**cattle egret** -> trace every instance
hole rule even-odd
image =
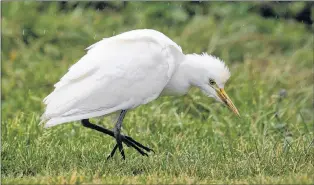
[[[233,112],[239,116],[239,112],[224,90],[224,85],[230,77],[230,73],[228,68],[223,61],[215,57],[205,53],[200,55],[194,54],[183,54],[181,48],[169,38],[162,33],[154,30],[146,29],[140,29],[127,32],[109,38],[105,38],[87,48],[87,52],[77,63],[70,67],[68,71],[55,86],[54,91],[47,96],[43,101],[46,106],[45,111],[41,118],[42,122],[46,122],[45,127],[49,127],[68,122],[80,120],[83,126],[90,128],[111,136],[115,138],[116,144],[108,158],[112,157],[118,148],[124,160],[125,156],[122,143],[134,148],[142,155],[146,155],[153,150],[141,144],[130,137],[121,134],[121,129],[123,120],[128,110],[150,102],[163,95],[183,95],[187,93],[190,87],[195,86],[201,89],[207,96],[212,97],[228,106]],[[115,112],[119,113],[119,117],[112,131],[97,125],[90,123],[89,118],[101,117]]]

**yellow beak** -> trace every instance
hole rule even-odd
[[[240,115],[237,109],[231,100],[226,93],[222,87],[221,89],[217,89],[216,91],[220,99],[233,111],[236,115],[240,117]]]

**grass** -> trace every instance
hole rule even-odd
[[[278,19],[265,19],[254,13],[248,11],[254,3],[229,4],[225,3],[214,3],[210,6],[205,6],[191,18],[183,12],[180,3],[159,3],[155,4],[131,3],[118,12],[112,10],[97,11],[80,6],[69,12],[58,11],[57,3],[21,2],[3,2],[2,7],[2,71],[1,159],[2,184],[36,184],[40,183],[59,184],[63,183],[74,184],[86,183],[129,184],[159,183],[168,184],[249,183],[314,184],[314,172],[313,75],[313,53],[314,41],[311,29],[298,22]],[[78,123],[70,123],[47,129],[37,124],[45,106],[40,102],[53,88],[53,84],[85,53],[83,49],[100,39],[131,29],[148,27],[162,31],[180,45],[186,53],[199,53],[205,51],[221,57],[230,67],[233,76],[225,87],[243,117],[237,118],[226,108],[203,95],[198,89],[191,89],[188,96],[180,97],[163,97],[151,103],[138,107],[127,114],[122,132],[155,149],[156,153],[146,157],[139,156],[134,149],[125,148],[127,160],[123,161],[118,154],[110,161],[105,160],[115,143],[112,138],[84,128]],[[108,128],[114,127],[111,118],[94,121]],[[217,7],[223,5],[222,12],[208,11],[203,10]],[[131,13],[135,7],[143,11],[138,14]],[[162,12],[162,18],[155,19],[158,12]],[[166,10],[173,10],[174,14],[166,14]],[[216,19],[217,14],[223,18]]]

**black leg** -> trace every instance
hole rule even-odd
[[[116,137],[115,136],[115,132],[116,130],[116,135],[120,135],[119,140],[124,143],[129,147],[133,147],[135,149],[142,155],[149,156],[143,150],[147,151],[148,152],[154,152],[153,150],[147,147],[136,141],[132,138],[128,136],[125,136],[121,134],[117,134],[117,132],[121,132],[122,121],[124,117],[126,112],[127,111],[125,111],[122,116],[121,118],[122,111],[121,113],[113,131],[110,130],[94,124],[90,123],[88,119],[85,119],[81,121],[83,126],[91,129],[96,130],[105,134],[109,135],[113,137],[117,140]],[[123,146],[121,151],[121,149],[120,149],[117,141],[117,143],[110,154],[107,158],[108,159],[114,156],[115,153],[118,147],[123,158],[123,156],[121,152],[122,150],[123,151]],[[120,122],[119,124],[117,123]]]
[[[122,143],[121,136],[121,129],[123,120],[127,111],[126,110],[122,110],[113,130],[115,138],[116,138],[117,144],[119,148],[120,154],[121,154],[123,159],[125,160],[125,156]],[[114,153],[116,151],[113,151],[113,155]]]
[[[113,131],[107,129],[93,124],[88,121],[90,120],[86,119],[84,119],[81,121],[83,126],[89,128],[96,130],[103,133],[111,136],[114,137],[114,135]]]
[[[116,150],[118,147],[117,143],[115,146],[108,157],[107,156],[107,160],[111,158],[112,156],[113,158],[114,153],[115,155]]]

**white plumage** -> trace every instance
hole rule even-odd
[[[123,33],[119,35],[104,39],[90,46],[86,54],[75,64],[68,71],[55,86],[55,90],[45,98],[46,109],[42,117],[42,121],[46,123],[46,127],[52,126],[67,122],[102,116],[111,113],[121,110],[127,110],[149,102],[157,98],[162,93],[167,95],[168,93],[183,94],[187,92],[190,86],[194,85],[200,87],[208,96],[212,96],[220,100],[215,91],[215,88],[211,88],[208,84],[208,79],[213,78],[221,89],[230,76],[229,70],[222,61],[206,54],[202,55],[184,55],[181,49],[177,44],[160,32],[153,30],[143,29],[145,30],[135,30]]]

